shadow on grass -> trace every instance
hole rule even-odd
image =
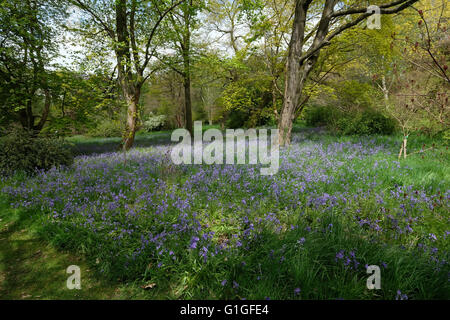
[[[121,150],[121,137],[103,138],[72,137],[67,140],[73,144],[72,150],[75,155],[88,155],[96,153],[116,152]],[[151,147],[154,146],[171,144],[175,144],[178,142],[172,142],[171,137],[172,131],[161,131],[157,132],[137,134],[134,143],[133,148]],[[319,137],[327,133],[325,127],[313,128],[296,125],[291,132],[295,133],[299,133],[303,134],[304,138]],[[219,129],[219,126],[203,126],[203,132],[211,128]],[[275,127],[260,127],[263,128],[269,129]],[[221,130],[224,135],[224,130]]]
[[[91,271],[82,258],[63,252],[58,251],[43,241],[34,233],[31,213],[8,208],[5,202],[0,200],[0,249],[0,299],[94,299],[115,299],[120,298],[120,292],[108,283],[95,280]],[[70,275],[66,273],[66,268],[70,265],[77,265],[81,267],[82,290],[69,290],[66,286],[67,279]]]
[[[86,155],[110,152],[116,152],[121,150],[121,138],[90,138],[92,139],[79,140],[73,141],[72,151],[76,155]],[[141,135],[137,135],[134,142],[133,148],[138,148],[169,144],[174,143],[170,141],[171,136],[171,132],[167,131],[168,132],[160,132],[152,134]]]

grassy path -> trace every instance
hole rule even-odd
[[[93,273],[82,259],[68,253],[58,251],[40,239],[36,234],[31,221],[31,217],[24,212],[10,208],[4,200],[0,198],[0,299],[117,299],[124,298],[123,292],[118,288],[95,279]],[[70,275],[66,273],[66,268],[73,264],[81,267],[82,290],[69,290],[66,286],[66,280]]]

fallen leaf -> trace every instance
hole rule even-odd
[[[156,286],[156,283],[149,283],[140,287],[143,289],[151,289]]]

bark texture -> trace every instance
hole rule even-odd
[[[305,29],[308,11],[313,0],[297,0],[295,10],[290,43],[289,42],[288,55],[286,65],[286,75],[283,104],[278,122],[279,136],[279,143],[281,147],[290,144],[292,128],[294,120],[300,113],[304,106],[304,102],[308,100],[307,96],[302,97],[305,84],[311,71],[317,62],[319,55],[321,49],[329,44],[332,39],[347,29],[353,27],[374,13],[372,12],[367,12],[367,7],[356,7],[334,11],[338,0],[325,0],[320,20],[311,33],[305,35]],[[419,0],[397,0],[388,3],[379,5],[381,14],[393,14],[403,10],[415,3]],[[330,31],[330,27],[339,19],[351,15],[357,15],[355,18],[341,24]],[[304,50],[304,44],[310,37],[314,37],[312,43],[307,50]]]

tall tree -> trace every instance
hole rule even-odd
[[[359,7],[354,0],[348,5],[348,1],[328,0],[317,2],[310,0],[296,0],[294,18],[286,67],[286,76],[283,105],[278,123],[278,128],[280,131],[279,142],[281,146],[285,145],[290,143],[291,133],[293,122],[301,107],[302,92],[309,75],[316,63],[318,59],[320,51],[326,46],[330,44],[330,41],[344,31],[357,25],[376,12],[368,12],[368,7]],[[409,7],[419,0],[396,0],[391,2],[379,4],[380,14],[393,14],[401,11]],[[307,20],[310,16],[310,11],[317,10],[318,5],[321,12],[316,24],[309,28],[310,32],[308,32]],[[312,41],[308,42],[311,37]],[[305,47],[310,44],[308,48]]]
[[[56,54],[56,49],[54,36],[58,23],[58,19],[62,17],[64,10],[60,3],[53,1],[33,0],[19,1],[1,0],[0,5],[0,94],[1,100],[0,105],[2,116],[2,122],[9,122],[6,120],[19,121],[23,127],[38,133],[42,129],[48,118],[52,97],[49,81],[50,74],[49,67]]]
[[[264,6],[259,10],[254,10],[258,13],[259,19],[252,23],[250,29],[256,39],[260,37],[262,41],[255,41],[256,45],[260,44],[261,50],[263,54],[265,64],[270,75],[272,83],[272,103],[275,116],[278,120],[278,108],[280,100],[283,98],[282,86],[282,82],[285,71],[287,53],[287,49],[289,42],[289,32],[291,29],[294,12],[293,4],[295,3],[290,0],[266,0],[263,2]]]
[[[187,0],[170,12],[166,21],[166,25],[167,35],[171,42],[172,48],[176,53],[176,55],[171,54],[161,58],[164,63],[181,76],[183,80],[184,96],[184,104],[185,126],[188,131],[193,135],[192,106],[191,88],[192,74],[192,62],[194,50],[192,39],[194,30],[199,27],[199,23],[197,19],[197,14],[204,4],[199,0]]]
[[[118,77],[121,89],[127,105],[127,115],[126,128],[123,140],[123,149],[127,150],[132,147],[137,127],[139,102],[143,85],[148,78],[155,70],[146,71],[158,47],[159,39],[157,40],[158,33],[161,23],[168,14],[185,0],[174,0],[170,1],[160,0],[151,1],[143,0],[117,0],[113,1],[99,0],[70,0],[70,2],[82,10],[91,19],[84,25],[92,29],[91,35],[99,37],[108,36],[117,62]]]

